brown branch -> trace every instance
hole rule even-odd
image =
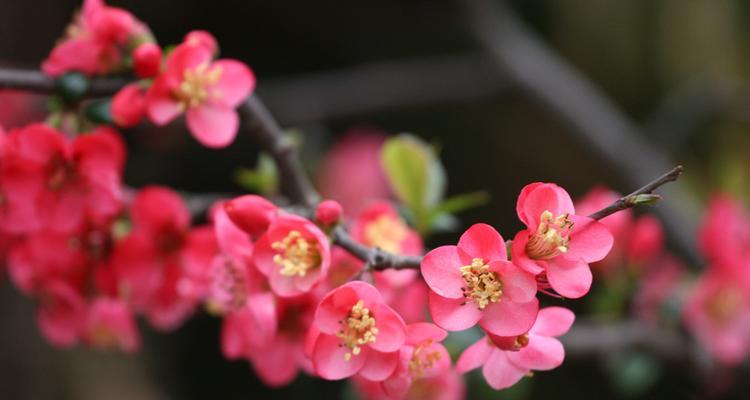
[[[20,69],[0,68],[0,89],[9,89],[22,90],[42,94],[53,94],[56,90],[56,80],[34,70],[26,70]],[[88,96],[107,96],[115,93],[130,81],[123,78],[98,78],[91,80],[90,87],[86,94]]]
[[[662,199],[657,195],[646,197],[642,197],[645,195],[651,195],[658,188],[667,183],[677,180],[681,175],[683,171],[683,166],[677,166],[668,172],[637,190],[626,196],[621,197],[610,205],[588,216],[596,220],[600,220],[612,214],[635,206],[639,204],[649,203]]]

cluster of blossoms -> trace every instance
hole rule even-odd
[[[493,227],[479,223],[466,230],[455,245],[437,247],[426,253],[418,269],[376,269],[334,242],[334,231],[342,228],[359,244],[403,256],[420,256],[426,252],[421,238],[389,199],[388,181],[377,165],[383,138],[373,132],[344,139],[324,163],[322,185],[329,199],[318,204],[314,212],[296,214],[254,194],[216,202],[209,211],[206,225],[194,225],[185,201],[172,189],[150,185],[134,192],[121,182],[127,152],[119,133],[106,124],[75,133],[38,122],[0,133],[0,259],[17,290],[38,300],[37,320],[41,333],[52,344],[65,347],[79,343],[133,353],[141,346],[136,320],[140,316],[157,330],[172,331],[201,309],[222,319],[220,347],[225,358],[246,360],[268,386],[288,385],[301,371],[328,380],[350,379],[365,399],[463,398],[465,390],[461,375],[479,367],[490,387],[509,388],[525,376],[560,366],[566,354],[558,338],[569,330],[576,316],[562,307],[540,307],[540,297],[581,298],[591,290],[593,276],[590,264],[605,276],[624,263],[648,275],[637,301],[647,320],[676,288],[675,277],[682,275],[678,262],[664,251],[661,227],[653,217],[621,212],[600,221],[587,217],[620,197],[611,191],[597,188],[575,205],[566,191],[554,183],[532,183],[521,189],[515,212],[525,228],[506,241]],[[238,106],[252,93],[256,81],[250,69],[236,60],[217,59],[218,42],[207,32],[193,31],[168,52],[157,45],[148,28],[127,11],[105,5],[101,0],[85,0],[82,10],[41,68],[52,78],[74,73],[95,76],[130,73],[138,80],[122,88],[111,101],[112,124],[126,129],[147,118],[159,127],[185,114],[188,129],[200,143],[211,148],[229,146],[239,130]],[[750,352],[750,281],[745,264],[750,224],[740,207],[725,197],[713,202],[700,245],[711,263],[684,309],[686,323],[721,361],[738,362]],[[477,327],[484,337],[463,351],[454,364],[444,342],[449,333]],[[343,181],[368,183],[362,187],[343,185]]]

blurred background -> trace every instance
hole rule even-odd
[[[627,193],[680,163],[689,171],[681,182],[664,191],[667,200],[655,210],[662,219],[670,248],[694,269],[703,266],[694,246],[694,230],[701,216],[699,207],[714,190],[730,191],[748,200],[748,82],[750,71],[750,3],[742,1],[678,0],[536,0],[501,2],[488,0],[270,1],[111,1],[107,3],[128,9],[150,26],[160,44],[178,43],[190,29],[207,29],[217,37],[223,57],[240,59],[252,67],[258,78],[258,94],[282,125],[298,131],[308,169],[315,177],[327,149],[347,132],[374,129],[387,133],[410,132],[437,146],[447,172],[449,195],[485,189],[492,201],[461,215],[462,228],[478,220],[490,223],[508,237],[521,227],[514,210],[517,193],[526,183],[538,180],[557,182],[577,198],[599,183]],[[33,303],[16,292],[5,279],[0,286],[0,397],[11,399],[54,399],[352,398],[346,383],[320,381],[301,376],[291,387],[271,391],[255,377],[247,363],[224,361],[218,346],[219,319],[199,315],[173,334],[157,334],[144,325],[144,349],[135,357],[81,349],[62,351],[45,344],[35,328]],[[621,363],[610,354],[569,354],[561,369],[537,374],[509,391],[493,392],[476,375],[467,383],[471,398],[525,399],[546,398],[701,398],[705,387],[684,364],[654,361],[646,352],[646,359]],[[184,191],[238,193],[242,190],[235,182],[236,168],[256,166],[258,151],[252,138],[240,136],[230,148],[210,151],[196,143],[178,122],[158,131],[146,124],[126,132],[130,152],[124,181],[129,185],[165,184]],[[69,0],[0,0],[0,64],[17,67],[37,68],[64,29],[80,2]],[[23,107],[0,106],[0,120],[7,127],[34,120],[33,107],[44,108],[44,98],[30,97]],[[454,242],[461,230],[434,235],[427,244]],[[741,398],[749,383],[738,383],[723,396]],[[588,298],[564,305],[586,311]]]

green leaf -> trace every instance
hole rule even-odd
[[[256,169],[244,168],[240,168],[236,173],[235,179],[238,185],[252,192],[264,194],[272,194],[277,192],[279,184],[279,175],[276,165],[270,155],[266,153],[261,153],[258,158],[258,163]]]
[[[98,124],[112,124],[111,105],[111,101],[108,99],[104,99],[102,100],[98,100],[92,101],[88,104],[86,106],[84,110],[84,115],[88,120]]]
[[[423,231],[429,226],[432,211],[442,200],[445,190],[445,172],[437,157],[433,148],[415,136],[408,134],[401,134],[386,141],[381,152],[381,160],[388,179],[398,199],[408,207],[415,217],[417,228]]]
[[[446,213],[453,214],[486,204],[489,201],[490,197],[488,193],[484,191],[476,191],[450,197],[444,201],[437,207],[436,211]]]

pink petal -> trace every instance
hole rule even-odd
[[[432,317],[435,323],[439,326],[449,331],[461,331],[473,327],[479,321],[482,316],[482,312],[471,302],[467,302],[465,298],[453,299],[445,298],[430,291],[429,296],[429,306]]]
[[[232,109],[204,104],[200,106],[191,108],[186,113],[188,127],[195,138],[206,147],[215,148],[227,147],[234,139],[237,133],[239,126],[239,118],[237,112]]]
[[[519,206],[521,213],[518,217],[531,229],[537,229],[540,222],[540,216],[545,211],[549,211],[555,216],[566,214],[575,215],[574,207],[570,197],[565,190],[555,184],[545,183],[546,184],[537,185],[526,195],[522,205],[519,198]]]
[[[407,327],[407,344],[413,345],[417,345],[428,340],[432,340],[434,342],[442,342],[447,336],[447,332],[433,324],[425,322],[411,323]]]
[[[529,342],[527,346],[516,352],[508,352],[507,356],[513,364],[525,369],[540,370],[551,370],[561,365],[565,355],[563,347],[559,340],[545,336],[535,335],[530,335]]]
[[[490,269],[498,274],[503,284],[503,296],[514,302],[523,303],[530,301],[536,295],[537,289],[537,283],[533,275],[519,268],[511,262],[505,261],[497,261],[490,264]]]
[[[158,126],[163,126],[173,120],[184,111],[180,104],[173,98],[171,89],[168,84],[165,76],[160,76],[155,79],[152,85],[149,89],[146,96],[147,102],[147,113],[150,120]]]
[[[498,336],[516,336],[527,332],[533,325],[537,317],[539,306],[537,298],[533,298],[531,301],[524,303],[517,303],[504,299],[497,303],[491,303],[484,309],[484,314],[479,322],[482,328],[491,333]]]
[[[341,328],[341,323],[348,315],[352,307],[357,303],[358,299],[357,292],[351,287],[343,286],[328,293],[320,302],[316,310],[314,319],[316,328],[323,333],[332,335],[338,332]]]
[[[483,337],[463,351],[456,363],[456,373],[463,374],[479,367],[486,363],[493,351],[494,347],[489,344],[487,337]]]
[[[218,103],[229,108],[234,108],[249,96],[255,88],[256,82],[254,74],[245,64],[235,60],[222,59],[214,62],[212,66],[221,68],[222,72],[220,78],[215,87],[218,91],[219,98]]]
[[[435,293],[443,297],[455,299],[463,298],[463,291],[460,289],[466,285],[460,273],[460,267],[464,265],[459,254],[458,246],[441,246],[427,253],[423,259],[421,265],[421,271],[425,281]]]
[[[489,385],[497,390],[504,389],[512,386],[525,376],[529,369],[523,369],[510,362],[506,351],[498,350],[493,351],[483,368],[483,374]]]
[[[356,374],[363,366],[369,353],[369,348],[362,348],[362,352],[357,356],[352,355],[349,360],[345,360],[345,354],[352,351],[346,346],[340,346],[340,340],[336,337],[332,335],[321,334],[316,341],[313,351],[312,357],[315,371],[321,377],[328,380],[337,380],[347,378]]]
[[[183,78],[185,69],[194,68],[202,64],[206,64],[210,62],[213,56],[210,50],[199,46],[194,46],[187,43],[177,46],[169,55],[166,64],[166,71],[164,76],[168,77],[170,85],[179,85]]]
[[[592,283],[592,273],[587,263],[581,260],[577,261],[566,260],[562,257],[558,257],[548,262],[547,277],[551,287],[559,294],[568,298],[579,298],[588,293]]]
[[[254,369],[263,382],[272,387],[279,387],[284,386],[292,382],[297,375],[299,368],[298,364],[294,360],[299,349],[295,347],[294,343],[291,343],[283,337],[280,337],[266,348],[251,352],[249,356]]]
[[[380,352],[393,352],[399,350],[405,342],[406,338],[406,326],[401,317],[387,305],[381,303],[375,305],[376,309],[371,309],[372,313],[376,320],[376,326],[379,331],[375,342],[371,343],[370,347]]]
[[[575,319],[575,314],[571,311],[562,307],[547,307],[540,310],[536,321],[530,332],[534,334],[555,337],[565,334],[571,327]]]
[[[491,226],[483,223],[479,223],[471,226],[461,237],[457,246],[472,258],[480,258],[487,262],[498,260],[507,260],[507,255],[505,243],[501,235]]]
[[[608,228],[603,224],[590,218],[575,215],[571,215],[570,218],[575,225],[571,234],[568,250],[564,255],[565,259],[574,260],[581,259],[588,263],[595,262],[603,259],[609,252],[613,245],[613,237]]]
[[[371,381],[383,381],[391,375],[397,367],[399,359],[399,352],[397,351],[386,353],[375,351],[367,351],[367,359],[363,367],[359,372],[360,376]]]

